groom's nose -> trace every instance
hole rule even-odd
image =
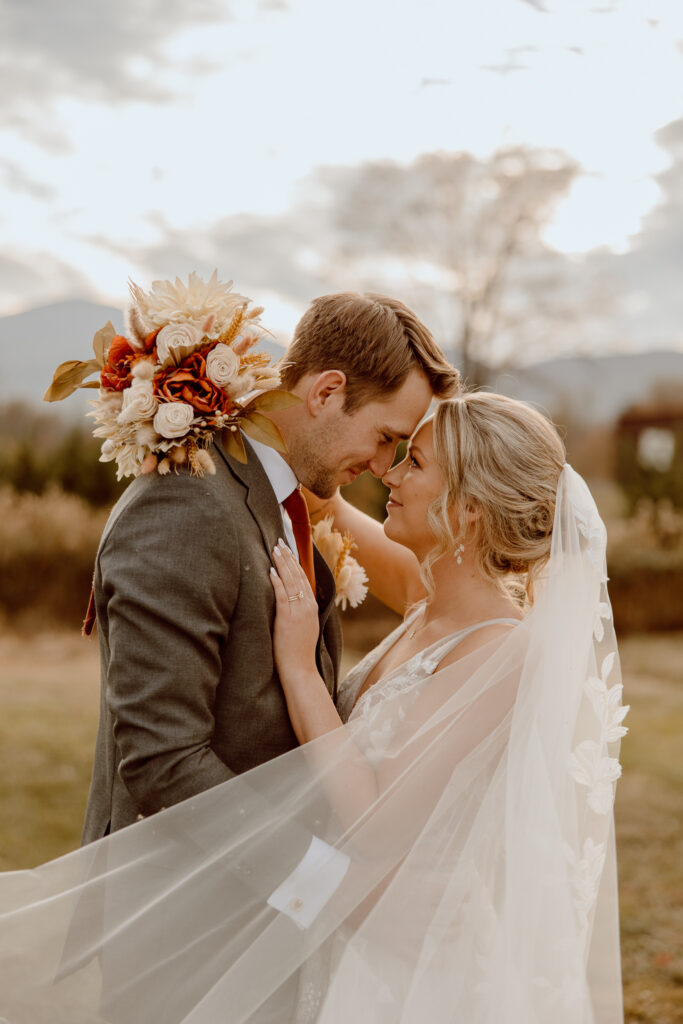
[[[383,451],[376,454],[367,464],[368,468],[373,475],[378,478],[383,477],[390,468],[393,462],[394,454],[394,450],[390,450],[389,452]]]

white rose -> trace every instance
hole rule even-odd
[[[155,415],[158,405],[158,401],[154,395],[152,381],[143,379],[135,382],[132,386],[124,390],[122,407],[117,419],[118,423],[122,425],[139,421],[149,420]]]
[[[175,438],[183,436],[188,430],[194,418],[194,408],[188,404],[180,402],[171,402],[158,405],[158,410],[154,418],[154,428],[157,433],[167,438]]]
[[[173,364],[178,365],[182,359],[200,347],[204,337],[203,332],[195,325],[191,323],[183,323],[179,324],[168,324],[159,333],[156,340],[158,360],[163,367]]]
[[[210,381],[220,388],[224,388],[236,378],[239,372],[240,360],[237,354],[226,344],[218,343],[209,353],[206,359],[207,375]]]

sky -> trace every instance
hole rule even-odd
[[[240,291],[255,287],[278,327],[290,330],[315,286],[295,270],[305,262],[296,211],[315,194],[321,170],[387,159],[408,164],[425,152],[466,150],[483,159],[507,144],[558,148],[580,163],[581,173],[545,231],[545,242],[580,266],[606,268],[620,284],[619,322],[604,343],[633,349],[651,346],[683,348],[683,299],[677,298],[677,266],[683,247],[683,2],[674,0],[297,0],[0,0],[0,317],[60,299],[82,298],[123,306],[128,276],[147,286],[156,277],[217,265],[222,277],[234,278]]]

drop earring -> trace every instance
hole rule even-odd
[[[465,551],[465,548],[463,544],[461,544],[454,550],[454,556],[458,565],[462,564],[462,555]]]

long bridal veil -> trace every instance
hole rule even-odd
[[[346,726],[220,786],[35,870],[0,875],[0,1017],[13,1024],[198,1024],[315,1021],[325,1024],[415,1024],[447,1022],[474,1024],[617,1024],[622,1021],[613,815],[612,809],[624,708],[606,583],[605,530],[584,482],[567,465],[560,479],[550,562],[527,619],[499,639],[415,685],[397,679],[390,689],[362,697]]]

